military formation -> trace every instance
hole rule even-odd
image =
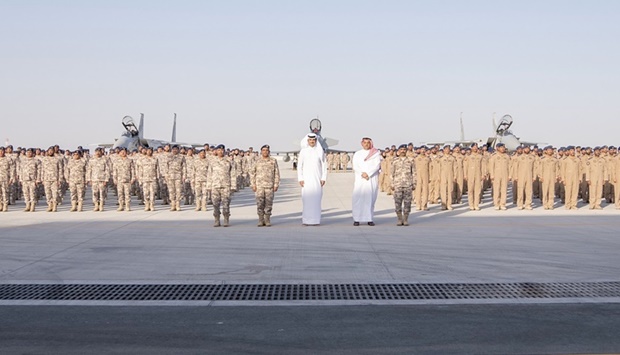
[[[551,210],[558,206],[556,199],[568,210],[577,209],[577,204],[580,199],[592,209],[602,209],[602,201],[615,205],[615,209],[620,209],[620,156],[616,147],[603,146],[594,148],[569,146],[560,148],[549,146],[543,148],[522,146],[510,154],[500,142],[494,150],[476,145],[466,148],[455,146],[415,147],[411,144],[387,147],[382,151],[383,159],[380,180],[380,190],[394,197],[398,225],[408,225],[407,219],[413,200],[418,211],[429,210],[429,204],[440,204],[442,210],[453,210],[453,206],[462,203],[463,196],[467,196],[469,211],[479,211],[483,192],[490,189],[495,210],[507,210],[509,186],[512,193],[512,203],[520,210],[533,210],[533,199],[540,199],[544,210]]]
[[[181,203],[195,206],[195,211],[207,212],[207,205],[213,205],[214,227],[229,226],[231,197],[234,192],[249,187],[255,191],[259,226],[271,226],[271,215],[274,197],[279,185],[280,177],[277,161],[270,156],[269,145],[262,146],[260,155],[251,148],[246,151],[237,149],[229,150],[223,145],[213,146],[206,144],[201,149],[187,148],[174,145],[166,145],[155,149],[144,147],[137,151],[130,152],[123,148],[113,149],[107,152],[102,148],[97,148],[93,153],[80,147],[73,151],[63,151],[57,145],[46,150],[29,148],[13,150],[12,146],[0,147],[0,211],[7,212],[10,205],[15,205],[16,200],[23,199],[25,203],[25,212],[35,212],[40,200],[45,200],[48,212],[57,212],[57,206],[63,203],[69,189],[71,212],[82,212],[84,208],[84,199],[88,186],[92,194],[93,212],[100,212],[105,210],[109,192],[116,196],[117,211],[131,211],[132,195],[147,212],[156,210],[155,202],[160,199],[162,205],[169,205],[170,211],[181,211]]]
[[[44,150],[0,147],[0,211],[5,212],[21,198],[25,204],[24,212],[34,212],[44,199],[48,212],[55,212],[69,191],[70,212],[83,212],[84,198],[89,186],[92,194],[93,212],[104,211],[110,191],[116,198],[117,211],[131,211],[132,195],[147,212],[156,210],[155,203],[158,199],[172,211],[181,211],[181,203],[194,206],[196,211],[206,212],[208,204],[213,206],[214,227],[230,226],[230,197],[240,189],[251,187],[255,194],[259,227],[270,226],[274,197],[281,183],[278,163],[270,154],[270,146],[264,145],[257,153],[251,148],[245,151],[206,144],[200,149],[166,145],[155,149],[144,147],[137,151],[97,148],[92,155],[89,150],[62,151],[57,145]],[[524,146],[511,153],[500,143],[494,149],[475,145],[466,148],[457,146],[414,147],[412,143],[384,148],[379,179],[379,190],[393,196],[398,226],[408,226],[411,210],[426,211],[432,203],[440,205],[442,210],[450,211],[463,202],[466,195],[469,211],[479,211],[484,192],[490,190],[494,210],[506,210],[510,198],[518,210],[533,210],[533,199],[539,199],[545,211],[562,205],[569,210],[577,209],[579,199],[593,210],[601,209],[603,201],[620,209],[620,156],[616,147],[532,147]],[[326,156],[329,172],[348,172],[351,159],[347,153],[329,152]]]

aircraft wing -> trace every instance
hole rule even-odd
[[[428,146],[432,146],[437,145],[442,146],[449,145],[453,146],[455,145],[470,146],[475,143],[479,143],[477,141],[469,140],[457,140],[453,141],[436,141],[424,142],[421,144]]]

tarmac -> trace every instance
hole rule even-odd
[[[271,227],[258,227],[253,193],[249,187],[233,195],[230,227],[213,227],[212,208],[200,213],[183,204],[181,212],[171,212],[158,201],[155,212],[144,212],[134,199],[131,212],[117,212],[113,195],[110,191],[105,212],[93,212],[89,201],[82,213],[70,213],[66,201],[55,214],[46,212],[41,201],[35,213],[22,212],[23,200],[0,215],[0,285],[66,284],[246,284],[269,285],[296,284],[466,284],[620,282],[620,211],[605,205],[603,210],[590,210],[582,203],[577,211],[567,211],[558,203],[555,210],[544,210],[537,200],[532,211],[518,210],[509,203],[507,211],[495,211],[487,194],[481,211],[469,211],[466,200],[452,211],[441,211],[439,205],[431,205],[430,211],[412,212],[409,227],[396,226],[393,199],[382,192],[377,200],[375,226],[353,227],[351,213],[352,173],[330,173],[324,189],[322,225],[315,227],[302,226],[300,189],[290,165],[281,163],[282,183],[275,200]],[[504,353],[611,352],[620,350],[617,336],[586,337],[596,331],[600,335],[620,328],[620,321],[608,317],[620,311],[620,297],[539,298],[535,299],[368,300],[290,301],[174,301],[144,302],[122,301],[0,300],[0,344],[11,344],[10,352],[39,351],[50,345],[57,352],[89,350],[89,346],[71,347],[71,338],[61,344],[43,340],[40,344],[29,343],[23,334],[51,335],[49,328],[32,326],[49,322],[58,333],[81,330],[60,321],[63,313],[76,319],[92,319],[120,312],[137,321],[150,314],[162,328],[147,335],[145,325],[136,321],[131,329],[147,343],[164,331],[168,320],[179,327],[192,326],[170,315],[169,305],[183,315],[214,307],[240,322],[253,319],[255,328],[229,332],[221,347],[208,348],[216,353],[279,352],[304,353],[313,349],[329,353],[425,352],[432,353]],[[460,335],[441,333],[454,322],[469,324],[462,312],[471,312],[507,329],[500,341],[476,343],[474,347],[463,347],[467,340]],[[423,333],[434,329],[438,332],[420,342],[394,338],[391,346],[376,338],[358,339],[370,329],[381,329],[380,334],[396,334],[405,321],[403,314],[425,314],[436,319]],[[271,328],[265,316],[280,324],[292,313],[299,323],[309,318],[308,331],[293,333],[288,343],[266,336],[257,348],[237,347],[239,340]],[[135,347],[112,341],[118,334],[99,342],[94,328],[86,326],[82,330],[95,350],[150,352],[155,348],[143,344]],[[341,334],[342,344],[329,346],[336,330],[311,316],[319,312],[336,322],[348,319],[351,335]],[[565,320],[511,324],[517,316],[536,318],[546,312],[575,312]],[[163,354],[172,349],[206,353],[198,333],[195,348],[157,347]],[[544,338],[529,342],[521,332],[548,334],[553,341],[546,344]],[[576,335],[565,342],[553,336],[555,328]],[[490,327],[478,327],[480,337],[497,332]],[[353,346],[368,342],[368,348]],[[259,311],[274,305],[273,311]],[[211,334],[211,325],[202,330]],[[379,312],[373,319],[367,315]],[[401,319],[392,324],[389,319]]]

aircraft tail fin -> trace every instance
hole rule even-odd
[[[141,117],[139,123],[138,132],[138,136],[141,140],[144,136],[144,115],[145,114],[141,113]]]
[[[177,114],[175,112],[174,114],[173,126],[172,133],[171,142],[176,142],[176,118]]]
[[[462,116],[462,112],[461,111],[460,124],[460,139],[461,141],[465,141],[465,136],[463,120]]]
[[[492,116],[492,127],[493,127],[492,131],[494,135],[497,134],[497,124],[495,118],[495,111]]]
[[[338,144],[339,142],[339,140],[330,138],[324,138],[325,143],[329,146],[334,146]]]

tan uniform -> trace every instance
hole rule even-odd
[[[406,221],[411,211],[412,197],[413,190],[416,179],[416,173],[415,162],[411,159],[405,156],[406,157],[395,157],[390,168],[391,174],[391,190],[393,191],[395,207],[395,211],[399,219],[399,224],[402,224],[403,217]]]
[[[479,207],[482,195],[482,184],[483,180],[486,175],[486,170],[485,160],[482,154],[478,153],[471,153],[473,154],[466,156],[463,162],[464,178],[467,182],[468,202],[470,210],[479,210]]]
[[[553,209],[555,184],[559,177],[559,161],[556,157],[545,155],[539,161],[537,165],[537,175],[542,185],[542,194],[541,198],[544,209]]]
[[[202,158],[198,157],[194,162],[192,170],[193,174],[195,196],[195,200],[197,205],[196,210],[201,209],[199,210],[206,211],[207,209],[207,200],[209,195],[209,191],[207,188],[209,161],[209,157]]]
[[[183,183],[186,179],[185,175],[186,169],[185,157],[180,154],[172,154],[168,157],[167,164],[167,174],[166,178],[171,207],[171,211],[175,210],[180,212],[180,202],[182,195]]]
[[[221,214],[223,214],[226,220],[230,214],[231,190],[236,190],[237,177],[236,166],[228,157],[215,157],[210,161],[208,173],[207,189],[211,191],[214,210],[213,214],[216,219],[216,225],[219,220]]]
[[[437,204],[440,196],[440,180],[441,176],[440,157],[439,155],[432,155],[431,153],[430,172],[429,193],[429,197],[430,203]]]
[[[40,160],[36,157],[29,158],[25,156],[20,160],[20,166],[19,179],[22,184],[23,193],[26,204],[26,209],[34,212],[34,207],[36,203],[36,185],[41,182],[42,173]]]
[[[453,203],[461,203],[464,189],[464,171],[463,167],[464,157],[461,153],[454,155],[455,159],[455,178],[456,180],[453,193]]]
[[[0,211],[7,211],[10,198],[10,186],[16,179],[16,170],[15,165],[12,159],[6,156],[0,158]]]
[[[561,167],[561,173],[563,181],[565,197],[565,209],[577,209],[577,205],[579,184],[582,173],[579,159],[573,156],[567,156],[563,161]]]
[[[593,156],[586,162],[585,173],[589,187],[590,205],[590,209],[601,209],[601,199],[603,191],[603,186],[608,177],[606,158]]]
[[[415,200],[416,206],[417,211],[428,209],[429,187],[430,181],[430,164],[431,160],[427,155],[422,154],[414,158],[416,173]]]
[[[48,206],[48,211],[55,211],[58,200],[58,195],[61,178],[63,175],[60,162],[56,156],[46,156],[42,158],[42,166],[41,164],[42,172],[42,180],[44,187],[46,199]]]
[[[512,177],[517,181],[517,205],[518,209],[532,209],[533,183],[535,179],[535,169],[536,159],[530,154],[522,154],[511,161],[513,161],[513,173]]]
[[[114,182],[117,187],[117,191],[119,207],[118,210],[122,211],[124,206],[126,211],[130,211],[130,202],[131,198],[130,193],[131,185],[135,178],[133,160],[127,157],[123,158],[119,158],[115,160],[113,167],[113,178]]]
[[[106,195],[105,193],[107,184],[111,176],[107,159],[104,157],[93,157],[88,161],[87,168],[86,179],[91,183],[93,204],[95,204],[95,211],[102,210],[105,200]]]
[[[496,209],[506,209],[507,197],[508,182],[511,178],[510,173],[510,158],[509,154],[496,152],[491,157],[489,160],[489,172],[493,187],[493,201]]]
[[[610,179],[614,185],[614,192],[615,208],[620,210],[620,153],[614,157],[612,167],[610,171]]]
[[[65,177],[69,184],[70,195],[72,204],[72,210],[76,211],[75,204],[77,204],[77,210],[81,211],[85,193],[86,180],[87,162],[83,157],[79,159],[70,159],[66,166],[64,173]]]
[[[145,156],[140,161],[138,166],[137,177],[142,188],[145,207],[145,211],[154,211],[154,202],[156,193],[159,186],[160,177],[159,176],[159,161],[154,157]]]
[[[442,205],[442,209],[446,210],[452,210],[452,203],[453,191],[455,183],[455,179],[457,167],[456,166],[457,162],[455,157],[449,153],[448,155],[444,155],[439,159],[440,173],[440,196]]]
[[[275,190],[278,189],[280,182],[280,175],[277,160],[270,157],[265,159],[261,157],[253,167],[250,173],[252,190],[255,190],[255,194],[257,206],[257,212],[259,219],[259,223],[269,226],[271,217]]]

